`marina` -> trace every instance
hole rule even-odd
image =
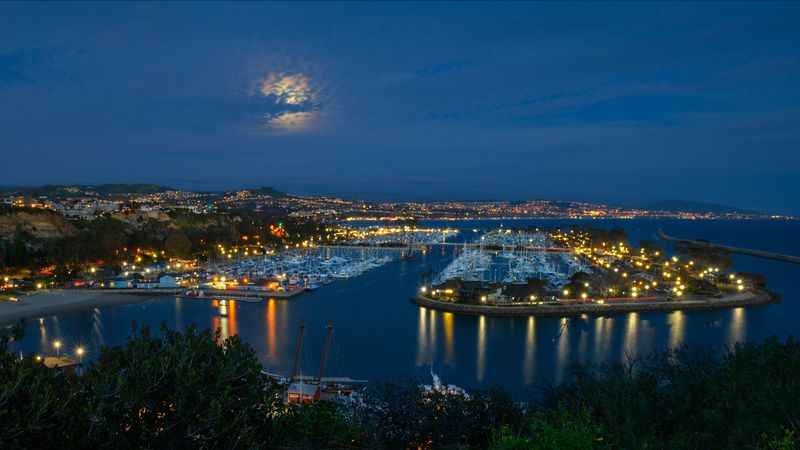
[[[426,251],[427,246],[444,243],[458,231],[449,228],[383,227],[373,227],[346,229],[339,245],[308,245],[301,248],[292,248],[276,252],[265,252],[263,256],[255,256],[209,263],[205,270],[205,279],[183,295],[188,298],[230,298],[248,301],[270,298],[291,298],[307,291],[313,291],[338,280],[353,278],[397,260],[413,260],[415,253]]]
[[[329,321],[336,325],[324,376],[376,381],[399,377],[418,377],[430,384],[430,367],[449,383],[469,389],[502,385],[521,397],[529,387],[564,379],[573,363],[606,364],[666,349],[676,349],[689,343],[723,349],[741,342],[791,334],[796,328],[797,302],[791,301],[796,279],[784,264],[734,256],[734,264],[739,270],[764,273],[769,289],[785,297],[782,302],[761,307],[735,307],[728,309],[689,309],[545,316],[500,316],[481,311],[475,314],[463,314],[412,303],[427,272],[437,274],[462,254],[463,245],[445,245],[418,252],[413,260],[400,259],[398,250],[392,260],[357,277],[340,279],[286,301],[274,298],[251,303],[240,301],[201,301],[165,296],[135,295],[135,303],[99,303],[87,309],[51,312],[25,322],[25,336],[14,348],[31,354],[54,355],[53,341],[63,342],[62,354],[73,353],[78,344],[86,349],[86,358],[95,358],[101,346],[123,344],[130,332],[132,320],[157,332],[162,323],[180,330],[192,324],[222,329],[222,337],[237,335],[252,346],[265,371],[285,377],[292,375],[300,321],[306,324],[304,347],[300,357],[301,376],[316,378]],[[800,255],[800,248],[792,238],[798,231],[795,222],[741,222],[649,221],[603,221],[605,227],[625,226],[632,242],[655,237],[658,229],[667,229],[679,236],[713,236],[721,242],[734,242],[742,246]],[[454,244],[472,243],[501,224],[513,226],[569,227],[582,221],[463,222]],[[393,355],[379,364],[366,355]]]

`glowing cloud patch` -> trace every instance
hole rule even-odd
[[[308,78],[304,74],[287,75],[275,73],[270,73],[260,84],[260,91],[263,96],[275,96],[279,102],[289,105],[299,105],[313,101],[315,94],[311,88],[311,84]]]
[[[320,93],[310,78],[303,73],[289,74],[278,72],[272,72],[259,81],[257,87],[257,95],[271,102],[275,111],[264,114],[265,124],[268,128],[292,132],[305,130],[311,127],[319,114],[320,104]]]
[[[288,131],[296,131],[306,129],[312,125],[317,114],[315,110],[308,112],[287,112],[272,116],[268,118],[268,123],[273,126]]]

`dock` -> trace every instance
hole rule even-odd
[[[288,299],[305,292],[305,288],[296,288],[296,289],[280,291],[254,290],[226,289],[198,289],[203,295],[180,295],[181,298],[192,299],[230,299],[247,302],[260,302],[264,300],[273,298],[278,299]]]

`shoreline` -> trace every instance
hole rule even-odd
[[[496,306],[469,304],[461,304],[436,300],[419,295],[411,298],[411,302],[419,306],[456,314],[493,316],[498,317],[526,317],[530,316],[547,317],[559,317],[576,316],[584,314],[601,315],[617,314],[635,312],[664,312],[698,310],[710,310],[752,306],[759,306],[779,302],[778,294],[760,290],[753,292],[731,294],[720,298],[711,298],[696,300],[667,301],[663,299],[651,302],[609,303],[604,304],[590,303],[579,304],[549,305]]]
[[[0,325],[7,325],[21,320],[52,315],[65,312],[84,310],[102,306],[140,303],[155,297],[167,294],[159,292],[150,292],[151,295],[147,295],[143,292],[139,293],[130,292],[126,293],[107,290],[54,289],[54,290],[41,291],[20,297],[18,302],[4,301],[0,302]]]

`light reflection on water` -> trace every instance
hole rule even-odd
[[[432,309],[428,312],[430,313],[429,322],[430,327],[429,334],[429,338],[428,353],[427,360],[430,362],[436,360],[437,348],[437,310]]]
[[[408,300],[418,290],[422,272],[441,269],[453,255],[444,249],[427,252],[416,261],[395,261],[355,279],[342,280],[291,300],[273,299],[260,303],[226,302],[224,309],[220,302],[162,297],[134,304],[101,307],[96,310],[73,311],[26,322],[24,340],[15,347],[26,352],[54,354],[53,341],[63,341],[62,354],[73,352],[78,344],[87,345],[87,358],[98,354],[100,346],[125,343],[134,321],[157,332],[162,321],[170,328],[219,326],[226,336],[237,334],[252,347],[266,369],[284,374],[291,370],[300,320],[307,324],[301,368],[316,371],[324,339],[326,321],[332,320],[335,327],[334,349],[331,359],[331,374],[373,380],[410,376],[428,377],[429,365],[447,382],[470,388],[498,385],[522,396],[526,385],[548,384],[567,377],[573,363],[603,364],[624,361],[627,353],[646,358],[652,352],[689,345],[722,349],[744,340],[759,340],[772,335],[797,334],[798,303],[788,294],[782,303],[761,308],[712,311],[624,314],[602,317],[571,318],[531,317],[509,318],[456,315],[413,306]],[[791,239],[800,229],[794,224],[735,224],[735,227],[778,227],[777,233],[742,233],[726,222],[722,224],[652,221],[632,221],[621,224],[628,229],[640,227],[640,236],[647,238],[659,228],[674,230],[676,235],[718,236],[727,230],[728,238],[719,241],[800,254],[800,244]],[[762,263],[743,261],[735,265],[743,270],[764,273],[771,287],[779,292],[789,292],[794,281],[777,262],[772,272]],[[776,244],[773,248],[745,239],[752,236],[774,237]],[[796,250],[779,248],[785,242],[797,246]],[[618,225],[610,221],[601,224],[610,227]],[[712,232],[702,231],[713,224]]]
[[[536,346],[536,333],[535,318],[531,316],[527,319],[525,352],[524,361],[523,378],[525,385],[530,385],[533,380],[535,368]]]
[[[738,308],[734,308],[731,312],[730,328],[728,346],[732,349],[738,343],[744,342],[746,338],[745,319],[745,308],[740,307]]]
[[[639,323],[638,313],[630,313],[627,315],[626,326],[626,331],[624,337],[624,342],[623,346],[624,350],[622,355],[623,359],[622,363],[637,357],[637,331]]]
[[[486,317],[482,315],[478,318],[477,349],[477,369],[476,378],[479,383],[483,382],[486,365]]]
[[[684,341],[685,327],[685,314],[681,311],[676,311],[669,313],[668,322],[670,332],[669,337],[669,348],[673,350],[681,347]]]
[[[473,384],[493,383],[498,371],[507,373],[515,365],[519,386],[563,382],[574,364],[601,364],[613,361],[625,363],[656,350],[660,340],[671,350],[685,345],[687,329],[690,324],[686,312],[676,311],[665,315],[632,313],[606,317],[538,318],[534,317],[502,318],[483,316],[462,316],[415,306],[416,311],[415,356],[416,367],[428,370],[429,366],[453,376],[454,371],[463,375],[464,368],[473,367]],[[244,332],[243,339],[251,343],[269,370],[285,371],[290,364],[297,336],[295,331],[298,321],[290,316],[291,302],[273,299],[255,305],[228,300],[188,301],[176,299],[174,303],[175,323],[184,323],[187,312],[196,319],[201,310],[211,311],[208,317],[210,327],[218,328],[222,339]],[[733,310],[715,312],[699,318],[695,323],[704,323],[703,332],[721,334],[725,345],[732,346],[746,338],[746,309],[738,308]],[[107,336],[125,327],[113,326],[116,315],[103,308],[97,308],[77,315],[85,318],[90,326],[87,338],[72,338],[69,347],[87,344],[90,355],[107,342]],[[35,340],[37,352],[52,353],[52,341],[75,333],[74,320],[70,320],[68,329],[62,333],[62,318],[50,317],[34,321],[28,333]],[[315,366],[323,336],[319,333],[315,338],[306,340],[306,345],[312,347],[302,358],[307,369]],[[338,346],[355,358],[363,357],[357,343]],[[467,336],[474,333],[474,340],[456,340],[456,334]],[[139,306],[129,305],[129,309],[137,308],[146,313],[148,305]],[[263,308],[263,313],[258,316],[253,308]],[[387,354],[388,361],[394,362],[394,357]],[[153,305],[165,305],[156,301]]]
[[[428,346],[427,335],[428,326],[427,325],[427,309],[424,307],[419,307],[419,319],[417,345],[417,352],[416,365],[419,366],[428,363],[427,350]]]
[[[277,344],[278,346],[276,335],[276,300],[271,298],[267,302],[267,357],[271,359],[277,359]]]
[[[452,366],[454,362],[454,314],[449,312],[444,312],[442,315],[444,324],[445,344],[445,353],[444,351],[445,364]]]
[[[569,363],[569,339],[570,337],[569,322],[567,318],[562,318],[560,321],[560,331],[554,340],[557,340],[557,354],[556,361],[555,380],[557,383],[563,380],[564,373]]]

